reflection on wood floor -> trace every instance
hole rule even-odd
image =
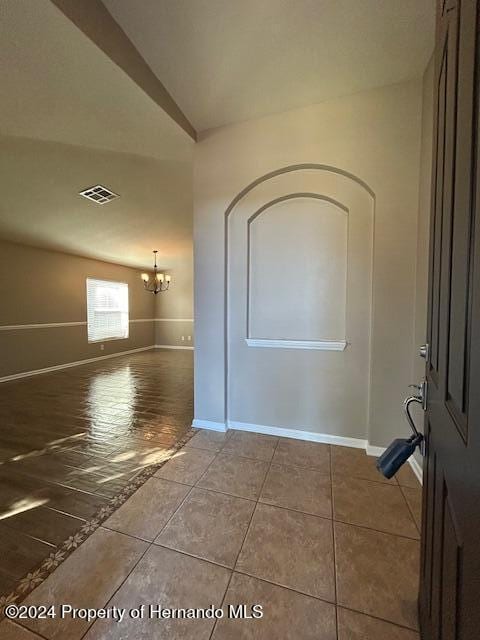
[[[167,457],[169,447],[184,435],[191,425],[193,401],[193,357],[190,351],[156,350],[122,357],[2,384],[0,388],[0,577],[0,594],[11,591],[19,579],[51,552],[124,487],[142,469]]]

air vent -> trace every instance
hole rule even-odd
[[[101,185],[96,185],[80,192],[79,195],[80,195],[98,204],[105,204],[120,196],[111,191],[107,188]]]

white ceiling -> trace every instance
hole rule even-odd
[[[177,268],[192,257],[192,169],[193,141],[168,115],[48,0],[0,0],[0,237],[140,267],[149,266],[153,247],[159,249],[162,268]],[[141,0],[103,0],[170,93],[198,130],[280,111],[419,75],[423,71],[433,45],[433,0]],[[122,196],[102,207],[78,197],[78,191],[100,182]]]
[[[183,157],[193,147],[190,138],[144,92],[48,0],[0,0],[0,133],[28,137],[168,159]]]
[[[0,137],[0,237],[18,242],[143,268],[152,266],[152,249],[159,249],[159,264],[162,268],[174,270],[191,261],[192,247],[192,222],[191,163],[160,160],[136,155],[16,137]],[[102,206],[89,201],[79,195],[79,191],[99,183],[107,187],[121,196]]]
[[[192,256],[192,221],[191,182],[193,142],[154,102],[48,0],[0,0],[0,224],[0,238],[141,267],[151,266],[153,248],[158,248],[162,267],[174,269]],[[102,207],[78,196],[78,191],[100,182],[122,196]]]
[[[433,50],[434,34],[434,0],[141,0],[102,0],[106,6],[198,131],[315,103],[367,89],[399,82],[422,74]]]

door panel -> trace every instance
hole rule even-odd
[[[462,548],[459,542],[453,514],[453,510],[449,500],[446,484],[444,484],[442,493],[443,497],[443,506],[442,510],[444,515],[442,535],[443,545],[442,572],[442,600],[441,605],[442,619],[441,623],[442,637],[446,640],[453,640],[457,637],[456,632],[457,627],[458,587],[458,582],[462,553]]]
[[[434,208],[437,212],[433,220],[434,233],[433,238],[433,245],[431,253],[431,270],[433,281],[431,288],[429,326],[431,353],[430,363],[431,374],[436,383],[438,382],[439,351],[440,285],[441,260],[442,254],[441,248],[442,236],[441,228],[442,224],[443,202],[443,196],[442,192],[444,168],[445,140],[446,76],[447,63],[446,59],[447,47],[444,48],[440,63],[440,68],[438,81],[437,102],[438,107],[437,116],[435,171]]]
[[[433,451],[432,455],[428,456],[424,463],[424,471],[423,475],[424,487],[424,501],[426,508],[424,507],[422,523],[422,538],[424,551],[422,559],[421,573],[424,589],[424,608],[431,617],[432,600],[431,596],[433,580],[432,572],[433,566],[432,560],[433,546],[433,536],[434,532],[433,523],[433,518],[435,499],[435,485],[434,478],[436,470],[436,456]],[[430,425],[426,422],[425,437],[427,442],[431,440]]]
[[[480,527],[480,325],[480,227],[477,216],[479,178],[478,147],[478,0],[448,0],[439,3],[437,16],[435,142],[433,167],[428,338],[431,347],[426,369],[428,388],[427,414],[425,423],[426,457],[424,468],[424,490],[421,579],[419,604],[422,636],[425,640],[472,640],[479,637],[480,617],[477,599],[480,592],[480,555],[478,542]]]
[[[465,439],[467,434],[467,420],[466,403],[467,340],[469,333],[469,310],[471,269],[470,264],[470,246],[472,239],[474,167],[473,162],[473,115],[474,99],[475,65],[472,55],[475,51],[475,16],[471,16],[471,8],[467,3],[454,14],[455,22],[455,44],[458,48],[457,108],[456,119],[455,180],[451,238],[451,296],[449,308],[450,315],[449,321],[447,398],[449,408],[460,432]],[[458,39],[458,32],[462,33],[462,39]]]

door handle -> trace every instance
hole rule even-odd
[[[429,344],[427,343],[422,345],[419,348],[419,355],[427,361],[428,361],[429,357]]]
[[[414,452],[417,446],[424,456],[424,435],[418,431],[410,412],[410,408],[413,403],[420,404],[425,411],[426,405],[426,394],[427,388],[425,380],[419,385],[409,385],[417,390],[417,393],[408,396],[404,401],[403,406],[405,415],[413,434],[407,439],[403,438],[395,439],[378,459],[376,465],[377,469],[387,478],[393,477],[398,470],[408,459]]]
[[[415,388],[417,392],[406,398],[403,404],[404,413],[407,421],[412,431],[414,439],[420,447],[422,454],[423,454],[424,435],[419,432],[411,415],[410,409],[412,404],[416,403],[420,405],[425,412],[427,408],[427,383],[425,379],[418,385],[414,384],[408,386]]]
[[[417,393],[410,396],[415,399],[419,403],[422,405],[422,409],[425,411],[427,407],[427,383],[425,379],[419,384],[413,384],[409,385],[409,388],[413,388],[417,390]]]
[[[415,424],[410,412],[410,405],[413,403],[417,403],[423,406],[423,401],[417,396],[413,395],[406,398],[403,403],[404,413],[413,433],[415,437],[424,437],[418,431]]]

